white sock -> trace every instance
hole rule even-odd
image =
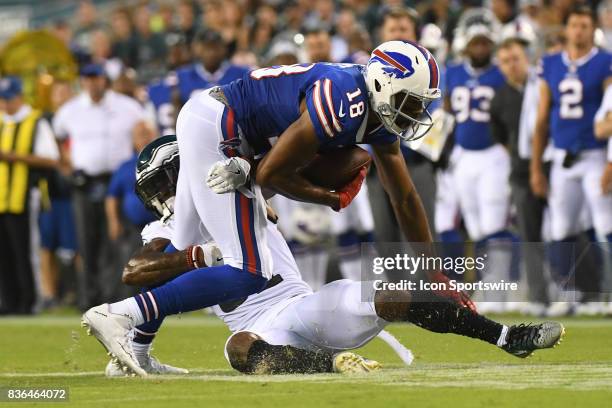
[[[144,362],[149,358],[150,353],[152,346],[152,342],[147,344],[138,343],[133,341],[132,345],[132,349],[133,347],[134,354],[138,362],[142,364]]]
[[[500,347],[504,346],[507,343],[506,340],[507,333],[509,328],[505,325],[503,325],[502,331],[498,340],[497,341],[497,346]]]
[[[111,313],[120,314],[126,315],[131,317],[134,323],[134,326],[138,326],[146,322],[136,300],[132,297],[131,297],[118,302],[109,305],[109,310]]]

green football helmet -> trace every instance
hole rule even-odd
[[[151,211],[164,223],[174,212],[174,202],[179,170],[179,154],[176,136],[172,135],[165,135],[148,144],[139,154],[136,167],[136,193],[147,209]]]

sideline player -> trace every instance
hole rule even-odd
[[[510,166],[510,158],[503,146],[493,141],[489,129],[490,114],[489,109],[496,90],[504,84],[504,78],[496,65],[492,61],[496,35],[494,23],[487,20],[485,10],[480,18],[476,8],[473,20],[466,21],[462,36],[465,44],[463,51],[466,56],[466,62],[449,66],[446,71],[446,93],[445,109],[453,115],[455,124],[454,133],[455,147],[452,173],[461,212],[469,236],[487,255],[487,266],[482,281],[492,281],[509,280],[512,254],[508,245],[513,238],[508,229],[510,198],[509,182]],[[478,305],[484,312],[500,312],[504,310],[505,293],[485,293],[482,299],[488,302]]]
[[[594,46],[594,36],[596,21],[591,9],[585,6],[580,6],[571,10],[567,18],[565,29],[566,43],[564,50],[544,57],[541,64],[540,99],[533,142],[533,152],[530,168],[530,184],[535,195],[548,198],[551,221],[551,235],[554,242],[575,242],[582,231],[581,212],[585,205],[592,219],[592,224],[598,236],[606,237],[609,243],[612,236],[612,196],[603,192],[600,183],[606,164],[605,141],[595,138],[593,122],[596,112],[601,104],[606,85],[612,83],[611,54]],[[550,134],[554,146],[550,182],[546,180],[543,169],[542,158]],[[561,250],[568,246],[555,246],[565,274],[571,269],[569,258],[571,251]],[[600,278],[595,268],[587,281],[594,287],[586,292],[597,292],[600,286]],[[559,302],[555,311],[569,312],[572,306],[569,302]],[[579,312],[580,308],[599,307],[595,301],[576,306]],[[579,300],[599,300],[584,298]]]
[[[174,72],[168,73],[165,78],[151,83],[148,89],[149,100],[155,113],[156,121],[162,135],[175,133],[175,126],[176,116],[182,105],[196,92],[218,85],[225,85],[243,76],[248,72],[248,68],[232,64],[227,59],[227,46],[220,34],[210,30],[202,30],[195,35],[194,42],[194,53],[199,60],[191,64],[181,67]]]

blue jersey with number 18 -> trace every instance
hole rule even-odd
[[[358,144],[383,144],[392,143],[398,138],[382,128],[378,128],[367,134],[366,129],[369,106],[363,66],[351,64],[315,63],[271,67],[254,70],[240,79],[222,87],[230,106],[234,111],[235,119],[256,155],[265,154],[271,147],[275,138],[279,137],[300,115],[300,105],[303,99],[321,145],[322,150]]]
[[[612,75],[611,67],[612,57],[610,53],[593,47],[589,54],[575,61],[570,61],[565,52],[553,54],[543,57],[539,68],[541,77],[547,84],[551,93],[551,106],[549,124],[549,132],[555,147],[571,151],[576,153],[583,149],[604,148],[605,142],[596,140],[593,129],[593,121],[595,114],[601,103],[603,96],[605,80]]]

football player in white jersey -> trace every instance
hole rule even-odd
[[[267,230],[270,234],[275,262],[275,274],[264,290],[252,296],[232,302],[215,306],[213,310],[228,326],[233,333],[247,331],[264,333],[262,338],[273,345],[290,346],[270,349],[285,352],[290,352],[297,357],[287,360],[287,364],[275,368],[273,361],[270,366],[270,372],[301,372],[330,371],[339,372],[370,371],[380,368],[379,363],[342,350],[359,347],[378,335],[382,328],[379,318],[360,314],[347,308],[359,304],[360,296],[359,284],[345,281],[327,287],[315,296],[312,290],[302,279],[287,244],[276,227],[273,213],[269,209]],[[222,254],[213,242],[206,243],[207,237],[202,235],[202,244],[177,253],[162,253],[170,241],[173,231],[173,204],[177,180],[178,150],[175,138],[171,136],[164,136],[151,144],[144,150],[139,161],[137,183],[137,193],[147,208],[156,214],[160,220],[148,224],[142,231],[143,248],[131,258],[125,268],[123,278],[124,283],[142,287],[156,286],[193,268],[185,260],[188,255],[195,265],[206,265],[213,266],[222,262]],[[139,362],[148,374],[184,374],[187,370],[160,364],[150,353],[151,344],[162,321],[157,319],[135,328],[132,347]],[[314,306],[309,314],[304,307],[300,308],[300,321],[312,323],[305,325],[304,330],[325,326],[336,327],[332,340],[324,340],[322,345],[302,334],[303,340],[299,342],[297,333],[290,337],[288,333],[272,328],[296,326],[295,317],[279,312],[289,305],[306,297],[312,300],[308,303]],[[388,333],[383,332],[382,337],[408,365],[412,359],[412,354]],[[346,296],[352,296],[351,301],[331,313],[319,314],[322,309],[322,304],[332,298],[346,300]],[[126,372],[117,360],[112,359],[106,369],[106,376],[124,376]],[[237,340],[233,340],[227,343],[230,351]],[[326,348],[329,352],[321,353],[320,347]],[[354,333],[342,337],[339,333]],[[301,350],[292,349],[297,345]]]
[[[459,334],[489,342],[518,357],[526,357],[536,349],[551,347],[559,341],[564,327],[554,321],[530,327],[522,325],[509,327],[491,321],[430,292],[413,292],[408,295],[399,291],[375,290],[373,284],[362,288],[363,283],[344,279],[330,283],[314,293],[299,276],[299,272],[286,243],[274,224],[270,221],[266,227],[270,237],[275,264],[271,282],[260,292],[243,299],[213,307],[214,311],[228,326],[232,333],[226,344],[225,354],[232,367],[244,373],[366,372],[380,368],[378,363],[346,351],[362,346],[377,336],[390,321],[408,321],[434,332]],[[143,239],[147,244],[144,249],[130,260],[124,272],[124,281],[130,284],[144,286],[155,286],[197,267],[213,265],[223,258],[213,243],[194,246],[179,252],[163,253],[172,236],[171,216],[173,199],[172,189],[176,184],[176,173],[161,166],[159,170],[151,169],[137,181],[137,191],[147,207],[166,217],[166,222],[154,222],[143,230]],[[401,357],[408,362],[412,358],[409,351],[399,347]],[[157,186],[169,186],[165,195],[159,194]],[[408,300],[405,296],[418,297],[418,302]],[[121,374],[120,363],[116,362],[116,372]],[[158,144],[155,149],[166,149]],[[159,154],[147,154],[158,158]]]

